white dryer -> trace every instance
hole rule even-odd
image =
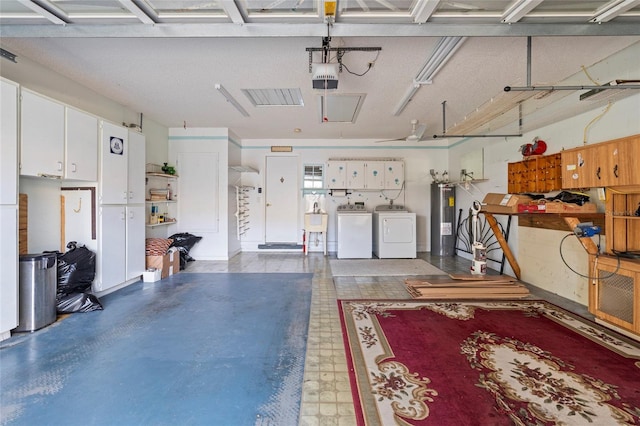
[[[388,204],[378,206],[374,209],[373,216],[373,253],[379,258],[416,258],[417,253],[416,228],[416,214],[408,211],[401,205]]]
[[[345,204],[338,206],[336,211],[337,221],[337,258],[372,258],[372,213],[366,210],[364,205],[360,204]]]

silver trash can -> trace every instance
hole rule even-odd
[[[14,330],[20,332],[27,331],[34,331],[44,327],[56,321],[57,315],[56,297],[57,285],[57,253],[43,253],[41,254],[33,254],[21,255],[19,261],[19,326]]]

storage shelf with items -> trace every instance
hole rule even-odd
[[[146,168],[146,199],[147,211],[146,228],[165,227],[177,223],[176,215],[177,211],[177,195],[175,192],[178,177],[173,167],[167,165],[167,162],[162,166],[155,164],[147,163]]]
[[[255,189],[253,186],[248,186],[244,185],[242,186],[235,186],[236,194],[237,210],[235,214],[237,227],[237,238],[240,240],[243,235],[250,229],[249,214],[249,198],[248,191]]]
[[[621,253],[626,254],[636,254],[640,259],[640,186],[631,186],[627,187],[611,187],[606,189],[606,210],[605,210],[607,237],[607,253],[612,254],[617,254]]]
[[[562,180],[561,153],[542,156],[528,157],[522,161],[508,164],[508,193],[529,193],[534,192],[541,193],[545,193],[562,189]]]

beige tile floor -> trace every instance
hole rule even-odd
[[[301,253],[267,252],[243,252],[228,261],[202,261],[190,262],[184,272],[306,272],[313,273],[311,307],[301,409],[300,426],[347,426],[356,425],[337,304],[336,299],[410,299],[404,287],[404,277],[332,277],[329,261],[334,255],[324,256],[320,253],[310,253],[305,257]],[[432,257],[427,253],[418,253],[420,257],[446,272],[468,272],[469,261],[458,257]],[[532,297],[544,299],[584,316],[588,316],[585,307],[536,288],[529,286]]]

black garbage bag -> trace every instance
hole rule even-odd
[[[179,233],[171,236],[168,238],[174,240],[170,247],[176,247],[180,253],[180,270],[184,270],[186,267],[186,263],[196,260],[188,254],[189,252],[197,242],[198,242],[203,238],[200,236],[196,236],[189,233]]]
[[[99,300],[95,295],[88,293],[71,293],[57,298],[57,312],[61,314],[81,312],[89,312],[97,310],[103,310],[103,306]]]
[[[68,243],[67,247],[68,251],[63,254],[58,254],[57,263],[57,296],[63,296],[74,293],[81,293],[90,290],[92,284],[95,277],[96,267],[96,254],[84,246],[73,241]]]
[[[582,193],[566,191],[562,191],[553,197],[546,198],[546,200],[553,201],[558,200],[567,203],[572,203],[576,204],[580,206],[584,205],[586,202],[589,202],[590,198],[588,195]]]

